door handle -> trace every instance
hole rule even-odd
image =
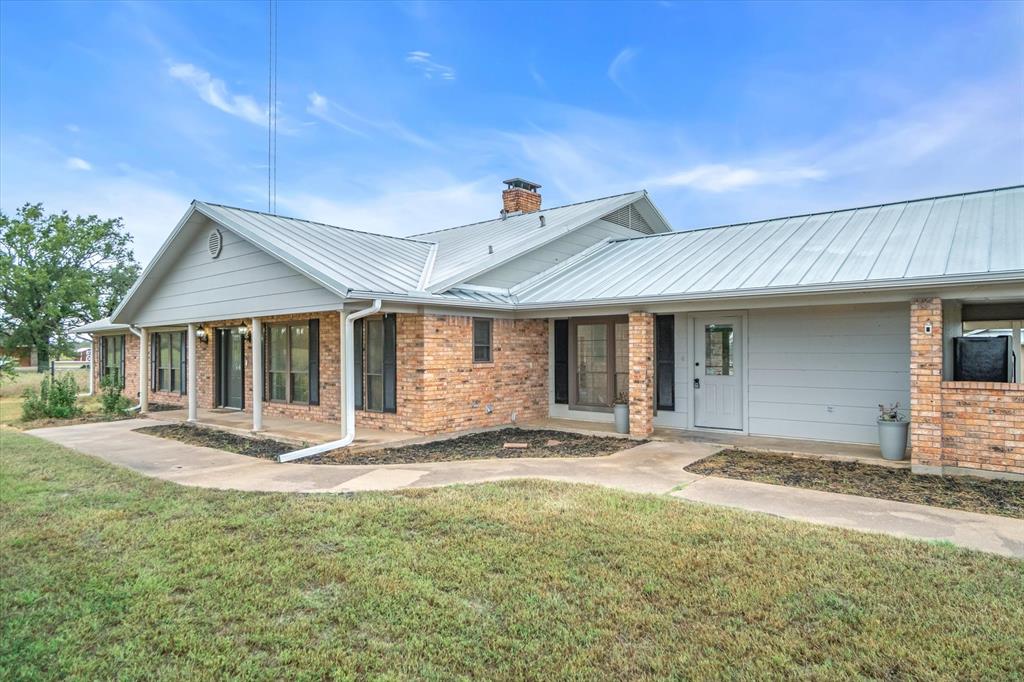
[[[700,387],[700,380],[699,378],[695,378],[694,381],[694,388],[699,389]]]

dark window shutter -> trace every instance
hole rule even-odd
[[[362,318],[353,322],[353,352],[354,356],[352,366],[353,366],[354,396],[355,409],[360,410],[364,408],[363,388],[364,384],[363,365],[363,340],[364,326]]]
[[[106,369],[107,346],[108,337],[101,335],[99,347],[98,376],[101,383],[105,377]]]
[[[179,339],[179,393],[183,395],[187,394],[187,367],[188,331],[181,333]]]
[[[123,389],[126,385],[126,377],[125,373],[126,361],[126,337],[123,335],[119,337],[121,350],[120,357],[120,384]]]
[[[149,378],[149,382],[151,390],[156,391],[158,387],[157,381],[158,367],[157,354],[158,356],[158,344],[159,334],[154,333],[150,335],[150,347],[149,370],[150,374]]]
[[[658,315],[656,319],[656,355],[657,409],[670,411],[674,411],[674,315]]]
[[[569,394],[569,369],[568,365],[569,347],[568,320],[555,320],[554,325],[554,399],[556,404],[568,404]]]
[[[319,344],[319,319],[314,318],[309,320],[309,364],[308,373],[309,385],[309,401],[310,405],[320,405],[319,388],[320,381],[319,366],[320,357]]]
[[[263,350],[262,354],[263,374],[263,402],[270,402],[270,337],[271,325],[264,324],[262,327],[262,342]]]
[[[396,390],[397,378],[397,369],[396,316],[392,314],[386,314],[383,321],[383,373],[384,389],[383,412],[397,412]]]

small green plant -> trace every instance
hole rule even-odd
[[[38,390],[30,387],[23,391],[22,418],[25,422],[44,418],[67,419],[80,415],[82,411],[77,402],[78,385],[73,376],[66,375],[58,378],[44,377]]]
[[[880,412],[879,421],[899,422],[906,421],[899,408],[899,402],[888,405],[880,404],[878,405]]]
[[[0,386],[13,381],[16,379],[17,375],[16,369],[17,365],[15,358],[8,356],[0,356]]]
[[[124,413],[131,405],[131,401],[122,393],[122,387],[119,380],[111,376],[106,376],[101,381],[101,390],[100,397],[101,409],[104,414],[109,416],[120,415]]]

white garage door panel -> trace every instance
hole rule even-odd
[[[753,310],[748,313],[749,335],[749,430],[751,434],[866,443],[877,443],[877,404],[897,402],[909,408],[909,303],[880,305],[836,306],[796,309]]]

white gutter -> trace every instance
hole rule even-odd
[[[348,315],[341,313],[344,318],[344,351],[341,364],[344,383],[344,418],[345,433],[341,439],[278,455],[277,461],[282,462],[292,461],[327,452],[350,445],[354,441],[356,428],[354,372],[354,321],[377,313],[381,310],[382,300],[378,298],[373,301],[371,306]]]

